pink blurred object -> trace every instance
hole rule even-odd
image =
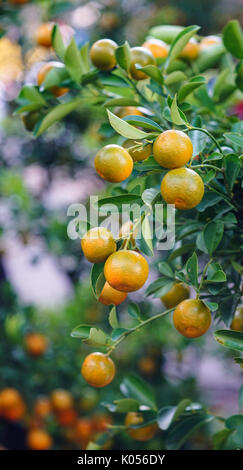
[[[239,119],[243,119],[243,101],[238,102],[235,106],[231,108],[230,113],[236,115]]]

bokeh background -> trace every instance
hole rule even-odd
[[[133,45],[141,45],[150,26],[162,24],[200,25],[202,34],[217,34],[229,19],[236,18],[243,24],[242,0],[173,0],[169,1],[143,0],[63,1],[46,0],[17,5],[2,1],[0,5],[0,282],[0,390],[9,387],[17,389],[23,397],[25,412],[19,417],[0,417],[0,447],[11,449],[27,449],[26,435],[31,426],[37,426],[34,410],[40,396],[48,397],[56,389],[64,389],[71,393],[73,401],[71,415],[67,417],[52,413],[47,415],[45,426],[53,440],[52,448],[61,449],[85,448],[87,442],[103,431],[112,418],[101,403],[120,397],[119,384],[126,372],[137,372],[154,386],[160,405],[174,404],[186,397],[206,403],[216,413],[226,416],[237,411],[237,393],[242,380],[240,370],[233,362],[230,353],[219,348],[210,335],[196,342],[188,341],[174,331],[169,320],[157,323],[156,328],[146,329],[122,344],[114,356],[119,374],[112,387],[97,391],[86,385],[81,377],[80,369],[83,358],[91,349],[69,336],[72,328],[80,323],[95,323],[107,329],[107,309],[96,301],[91,290],[89,280],[90,264],[83,259],[79,240],[73,241],[67,237],[67,208],[71,203],[86,202],[91,194],[102,194],[106,188],[93,170],[93,157],[100,146],[109,141],[104,110],[90,107],[79,109],[65,120],[51,127],[45,135],[37,140],[26,130],[19,116],[15,115],[16,98],[23,84],[35,84],[37,72],[43,62],[53,58],[52,50],[35,45],[35,32],[41,23],[50,20],[71,26],[75,31],[75,37],[79,44],[105,37],[113,39],[120,44],[126,39]],[[163,448],[163,443],[160,436],[142,446],[130,440],[124,433],[109,443],[111,448]],[[26,337],[31,331],[43,334],[48,345],[43,355],[34,358],[27,350]],[[206,429],[190,441],[189,448],[208,448],[210,445]],[[160,308],[158,300],[148,304],[141,293],[132,297],[148,313]],[[118,311],[126,323],[126,304]]]

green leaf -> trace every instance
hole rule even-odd
[[[232,20],[228,22],[223,31],[223,41],[225,46],[230,53],[234,56],[242,60],[243,56],[243,36],[240,24],[238,20]]]
[[[180,32],[184,30],[182,26],[174,25],[159,25],[161,26],[156,26],[150,29],[149,32],[149,36],[160,39],[170,44],[174,41]]]
[[[92,269],[91,267],[91,272],[90,276],[91,284],[94,294],[97,297],[95,298],[99,298],[101,292],[103,288],[105,283],[104,272],[104,264],[100,263],[101,264],[93,264]]]
[[[71,333],[71,337],[76,338],[80,338],[78,339],[84,340],[88,338],[90,334],[90,329],[91,331],[92,326],[88,325],[78,325],[73,329]]]
[[[53,67],[53,68],[49,70],[41,87],[44,89],[46,89],[59,85],[69,79],[69,76],[65,67]]]
[[[110,344],[110,339],[101,329],[97,328],[91,328],[90,331],[89,337],[83,341],[92,346],[106,346]]]
[[[129,211],[130,209],[130,205],[134,203],[139,203],[141,202],[141,198],[139,195],[135,194],[126,194],[122,195],[117,196],[104,198],[99,200],[97,204],[100,213],[106,214],[109,212],[113,213],[118,211],[121,212],[126,210]]]
[[[213,435],[213,446],[214,450],[223,450],[227,440],[230,435],[232,431],[228,429],[224,429],[219,431]]]
[[[161,408],[158,413],[157,420],[159,427],[161,430],[166,431],[170,426],[173,420],[176,408],[175,406],[166,406],[162,408]]]
[[[242,384],[239,391],[238,402],[239,400],[239,408],[242,409],[243,407],[243,384]]]
[[[204,229],[203,233],[203,237],[205,245],[210,256],[212,255],[218,246],[222,239],[224,231],[224,225],[223,221],[219,220],[214,220],[216,221],[209,222]]]
[[[225,49],[223,45],[219,44],[220,45],[213,45],[211,46],[206,50],[199,54],[199,56],[193,63],[196,70],[200,73],[202,73],[211,68],[215,66],[220,60],[225,53]]]
[[[81,56],[76,44],[76,43],[73,37],[65,53],[64,62],[67,69],[71,77],[76,83],[80,85],[82,75],[85,73],[81,59]]]
[[[139,107],[140,105],[141,104],[137,101],[131,98],[114,98],[105,102],[105,107],[128,106],[134,106]]]
[[[143,67],[139,66],[135,67],[139,70],[143,71],[146,75],[150,77],[159,84],[162,85],[164,82],[163,76],[160,70],[157,66],[153,65],[147,65]]]
[[[55,107],[45,116],[36,132],[37,137],[44,133],[48,128],[56,122],[62,119],[80,105],[80,99],[76,99],[64,104],[60,104]]]
[[[156,162],[153,156],[150,156],[149,158],[144,161],[140,163],[135,163],[134,166],[134,170],[136,170],[138,172],[146,173],[152,171],[158,171],[162,176],[162,169],[160,165]]]
[[[160,125],[155,122],[151,119],[141,116],[133,115],[135,116],[127,116],[123,119],[133,125],[138,126],[151,130],[162,132],[163,130],[160,126]]]
[[[195,34],[200,28],[199,26],[193,25],[194,26],[189,26],[183,29],[177,36],[174,40],[171,46],[166,64],[166,69],[170,63],[179,56],[180,53],[192,36],[196,35]]]
[[[117,317],[116,311],[116,307],[114,306],[113,306],[110,311],[109,316],[109,322],[110,326],[114,329],[119,328],[119,323]]]
[[[236,146],[242,148],[243,146],[243,136],[240,134],[236,132],[227,132],[229,133],[225,133],[224,136],[226,138]]]
[[[230,349],[236,350],[243,351],[243,334],[242,332],[238,332],[231,330],[219,330],[214,333],[214,338],[222,345]]]
[[[124,137],[128,139],[143,139],[148,137],[148,134],[141,130],[137,129],[118,117],[108,110],[107,111],[109,120],[111,125],[116,132]]]
[[[17,99],[18,103],[22,106],[15,112],[20,113],[28,111],[33,111],[39,109],[47,104],[41,93],[39,92],[38,87],[32,86],[24,86],[21,91]]]
[[[93,328],[92,326],[86,325],[79,325],[73,329],[70,335],[74,338],[78,338],[90,345],[95,346],[107,346],[107,345],[111,344],[110,338],[100,329],[98,328]]]
[[[127,41],[122,45],[117,47],[115,51],[115,55],[118,65],[123,69],[128,72],[130,68],[131,62],[131,56],[130,47]]]
[[[189,244],[184,244],[180,247],[175,250],[172,251],[168,258],[169,263],[178,257],[183,255],[191,251],[195,248],[195,244],[193,243],[187,243]]]
[[[185,116],[182,117],[183,114],[179,109],[177,105],[177,95],[175,94],[171,107],[170,112],[171,110],[171,118],[173,123],[180,126],[180,125],[184,125],[187,121]]]
[[[154,252],[153,251],[152,236],[150,222],[148,217],[145,217],[142,223],[141,230],[142,228],[142,236],[148,248],[148,256],[153,256]]]
[[[59,26],[56,24],[55,24],[52,31],[52,44],[55,51],[57,55],[60,59],[64,60],[65,52],[65,48],[60,30]]]
[[[198,131],[191,131],[189,132],[188,133],[188,137],[189,136],[192,142],[193,148],[193,157],[194,157],[200,154],[205,149],[207,142],[208,138],[206,134],[202,132]]]
[[[219,74],[216,81],[215,82],[214,87],[214,91],[213,95],[214,99],[218,102],[222,101],[226,99],[235,91],[236,87],[234,81],[234,75],[231,69],[230,68],[226,68]]]
[[[152,295],[155,298],[161,297],[162,296],[168,292],[173,286],[174,285],[174,281],[171,280],[171,281],[164,277],[162,278],[160,278],[153,282],[148,287],[146,291],[146,295],[148,296]]]
[[[168,86],[172,85],[181,81],[183,81],[187,79],[187,75],[184,72],[180,71],[175,71],[167,75],[164,81],[165,85]]]
[[[241,368],[242,370],[243,368],[243,358],[239,357],[234,357],[234,359],[235,363],[239,365]]]
[[[182,445],[186,442],[189,437],[193,434],[202,426],[208,423],[214,419],[214,417],[207,414],[203,412],[198,412],[200,413],[191,414],[181,418],[178,423],[176,421],[169,431],[166,440],[166,448],[169,450],[176,450],[180,449]]]
[[[158,266],[160,273],[167,277],[174,279],[174,274],[172,269],[168,263],[164,261],[163,261],[159,263]]]
[[[217,311],[218,309],[218,304],[214,302],[210,302],[205,300],[203,300],[203,303],[208,307],[211,312]]]
[[[112,333],[111,338],[113,342],[115,342],[126,332],[131,330],[124,328],[117,328],[112,331]]]
[[[243,415],[237,414],[239,415],[233,415],[226,420],[225,422],[225,426],[229,429],[234,431],[232,435],[232,439],[236,446],[242,448],[243,448]]]
[[[114,401],[116,407],[115,411],[118,413],[124,413],[131,412],[135,412],[139,410],[139,403],[137,400],[130,398],[125,398],[123,399],[122,399]]]
[[[182,85],[178,92],[178,102],[183,102],[188,95],[189,95],[195,90],[204,84],[205,84],[206,80],[205,77],[199,75],[192,78],[186,83]]]
[[[186,264],[186,268],[187,274],[193,286],[198,287],[198,259],[196,253],[194,252],[193,254],[188,260]]]
[[[89,43],[87,42],[80,48],[80,52],[82,68],[84,74],[88,74],[90,71],[89,54]]]
[[[140,310],[138,305],[134,303],[130,303],[128,306],[128,314],[133,318],[137,320],[140,320]]]
[[[228,154],[230,155],[225,156],[224,160],[225,162],[225,173],[229,188],[232,189],[241,169],[241,162],[237,155],[232,154]],[[243,142],[243,137],[242,140]]]
[[[148,408],[156,410],[156,404],[153,392],[147,384],[140,378],[134,375],[130,375],[125,378],[122,382],[120,386],[121,391],[126,397],[134,399],[138,401],[140,405],[148,406]]]
[[[150,206],[154,204],[160,196],[161,194],[159,189],[153,188],[149,188],[144,191],[143,191],[142,195],[142,199],[144,203]]]

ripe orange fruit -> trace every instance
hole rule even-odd
[[[166,130],[159,135],[156,139],[153,145],[153,154],[155,159],[162,167],[171,169],[178,168],[183,166],[191,159],[193,152],[193,148],[192,143],[189,137],[184,132],[176,130]]]
[[[89,385],[96,387],[103,387],[109,384],[113,380],[115,373],[115,367],[114,363],[111,358],[102,353],[96,352],[88,355],[85,359],[82,366],[81,372],[84,378]]]
[[[101,293],[98,301],[105,305],[120,305],[127,297],[127,293],[119,291],[113,288],[106,282]]]
[[[56,416],[58,422],[61,426],[66,427],[70,426],[74,424],[77,418],[77,414],[75,410],[71,408],[70,409],[66,409],[58,412]]]
[[[93,428],[96,433],[99,433],[106,432],[108,428],[109,427],[107,426],[112,424],[112,418],[108,414],[102,413],[96,413],[92,418],[92,422]]]
[[[90,57],[92,62],[94,66],[103,71],[107,71],[113,69],[116,65],[115,51],[118,46],[116,42],[112,40],[108,39],[102,39],[95,42],[92,46],[90,50]]]
[[[46,47],[51,47],[52,45],[52,32],[54,25],[54,23],[52,22],[47,22],[49,23],[44,23],[40,25],[37,29],[36,36],[36,41],[38,45]]]
[[[234,317],[231,324],[231,329],[237,331],[243,331],[243,307],[241,307],[237,309]]]
[[[51,414],[52,409],[51,406],[50,398],[42,396],[44,397],[39,397],[36,401],[34,407],[34,414],[39,418],[43,418]]]
[[[191,38],[185,46],[181,52],[180,55],[181,58],[191,61],[195,60],[198,56],[199,52],[199,45],[195,39],[193,38]]]
[[[44,335],[39,333],[30,333],[26,335],[25,340],[25,345],[27,352],[30,356],[37,357],[42,356],[45,352],[47,348],[47,341]]]
[[[168,309],[172,308],[176,306],[181,302],[186,299],[189,298],[190,292],[189,288],[184,284],[182,283],[175,283],[172,287],[166,294],[161,297],[161,300],[167,309]]]
[[[173,320],[175,328],[184,336],[188,338],[194,338],[199,337],[206,333],[209,328],[211,324],[211,313],[207,306],[199,299],[188,299],[181,302],[176,308],[173,315]]]
[[[144,115],[137,107],[131,106],[127,106],[119,108],[117,112],[116,113],[118,117],[123,118],[127,116],[132,115],[144,116]]]
[[[82,418],[78,419],[75,425],[74,437],[77,442],[82,444],[82,446],[84,446],[88,443],[91,438],[93,434],[93,429],[92,422],[87,418]]]
[[[52,392],[51,397],[51,403],[53,408],[55,412],[59,412],[73,407],[73,399],[71,393],[63,389],[57,389]]]
[[[132,158],[134,162],[142,161],[146,159],[151,155],[152,155],[152,145],[150,144],[136,148],[131,148],[138,145],[135,141],[131,140],[127,140],[123,145],[127,150]]]
[[[7,419],[11,421],[18,421],[22,419],[25,413],[26,409],[25,405],[22,399],[20,398],[19,402],[16,404],[7,408],[2,410],[2,415],[3,415],[5,419]]]
[[[52,439],[50,435],[48,433],[41,429],[32,429],[28,434],[27,439],[27,443],[29,448],[33,450],[45,450],[49,449],[52,445]]]
[[[64,67],[64,66],[61,62],[52,61],[43,65],[40,69],[37,75],[37,82],[38,86],[42,86],[41,85],[44,81],[49,71],[53,68],[60,68]],[[63,87],[55,86],[50,89],[50,90],[55,97],[59,97],[63,95],[69,91],[69,89]]]
[[[200,52],[201,52],[208,49],[210,47],[214,45],[220,45],[222,42],[221,38],[217,36],[213,35],[209,35],[211,36],[207,36],[202,39],[199,45]]]
[[[144,418],[143,418],[142,414],[141,414],[137,412],[129,412],[126,416],[125,421],[125,425],[128,429],[127,430],[128,434],[135,440],[142,441],[146,441],[152,439],[158,431],[158,427],[156,423],[154,423],[138,428],[131,428],[131,426],[140,425],[144,422]]]
[[[130,155],[127,150],[120,146],[115,144],[109,144],[102,148],[96,155],[94,163],[96,170],[100,177],[110,182],[121,182],[128,178],[132,172],[133,168],[133,161]]]
[[[104,270],[104,274],[107,281],[113,288],[123,292],[132,292],[137,290],[141,288],[145,283],[148,277],[149,271],[149,267],[147,262],[145,258],[140,254],[134,251],[130,250],[122,250],[112,254],[107,260],[105,264]]]
[[[131,49],[131,60],[130,73],[133,79],[138,80],[143,80],[147,78],[148,78],[147,74],[140,70],[136,68],[136,65],[139,65],[143,67],[147,65],[153,65],[155,64],[155,60],[153,54],[147,49],[143,47],[135,47]]]
[[[168,45],[163,41],[158,39],[153,38],[149,39],[141,46],[149,50],[155,58],[166,58],[168,55]]]
[[[96,263],[101,263],[105,261],[110,255],[116,251],[116,244],[113,237],[112,233],[107,229],[103,227],[97,227],[93,228],[86,233],[81,241],[81,245],[84,255],[89,262]]]
[[[13,407],[17,405],[18,405],[21,400],[21,396],[19,392],[16,389],[12,388],[5,388],[0,392],[1,408],[3,410]]]
[[[186,168],[177,168],[179,169],[170,170],[164,177],[161,184],[161,193],[165,201],[169,204],[174,204],[177,209],[185,210],[194,208],[199,204],[204,194],[204,185],[202,180],[200,176],[194,171],[190,169]]]

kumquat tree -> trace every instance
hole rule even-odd
[[[51,138],[58,138],[72,120],[76,135],[81,134],[78,116],[86,110],[84,119],[97,126],[98,144],[90,164],[100,185],[83,205],[78,200],[65,208],[67,234],[60,236],[66,239],[65,254],[74,249],[77,265],[81,259],[90,272],[90,281],[84,290],[76,291],[73,307],[75,313],[70,324],[55,336],[59,347],[66,337],[66,357],[59,361],[59,374],[66,360],[72,362],[72,373],[66,372],[66,378],[54,391],[51,381],[53,358],[51,354],[47,377],[49,398],[43,397],[36,405],[36,421],[53,413],[66,429],[75,421],[76,448],[91,450],[117,448],[119,440],[122,449],[209,449],[220,450],[243,449],[243,390],[241,372],[243,365],[243,286],[242,282],[243,268],[243,123],[235,105],[243,99],[243,33],[238,20],[230,20],[219,35],[202,36],[199,26],[156,25],[149,28],[144,42],[134,45],[127,41],[120,45],[114,39],[102,38],[91,43],[79,41],[72,29],[52,21],[44,23],[37,31],[36,40],[38,44],[51,49],[50,57],[42,62],[32,83],[27,80],[20,90],[14,112],[15,117],[24,124],[33,145],[38,146],[47,135],[46,153]],[[208,367],[217,358],[226,358],[228,366],[239,378],[236,394],[237,407],[224,416],[200,394],[200,386],[182,380],[184,367],[182,357],[185,349],[194,353],[196,362],[205,355]],[[48,348],[48,326],[44,335],[35,330],[25,335],[25,349],[33,362],[42,356],[39,375],[45,370],[45,352]],[[94,431],[86,415],[78,421],[73,397],[68,390],[72,379],[74,397],[80,387],[88,390],[86,411],[98,403],[102,410]],[[25,404],[17,390],[9,388],[0,392],[0,413],[24,415]],[[34,449],[50,449],[54,441],[43,425],[33,425],[27,436],[28,447]],[[104,312],[104,316],[80,316],[83,308],[80,303],[85,295],[92,297],[92,305]],[[168,345],[172,358],[175,353],[177,364],[174,372],[165,367],[161,368],[161,353]],[[78,279],[78,266],[72,275],[72,279]],[[77,160],[71,172],[79,171]],[[67,439],[73,443],[71,429]],[[72,311],[65,306],[67,315]],[[41,225],[40,219],[33,222]]]

